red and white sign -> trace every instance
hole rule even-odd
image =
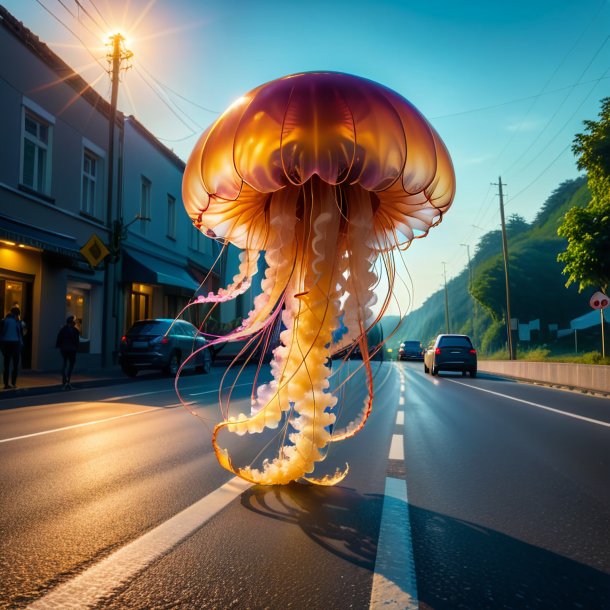
[[[610,305],[610,301],[609,297],[602,292],[598,291],[591,296],[590,301],[590,306],[594,309],[604,309]]]

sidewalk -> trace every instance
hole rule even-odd
[[[62,385],[60,371],[36,371],[26,370],[18,372],[17,389],[0,389],[0,399],[12,398],[64,391]],[[80,370],[76,369],[72,376],[71,383],[74,389],[79,389],[130,382],[134,380],[123,374],[119,366],[114,366],[103,369],[87,370]]]

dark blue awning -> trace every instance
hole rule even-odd
[[[122,277],[123,281],[130,282],[185,288],[194,292],[199,288],[199,283],[189,274],[187,270],[176,264],[161,260],[150,255],[138,252],[136,253],[123,250]]]
[[[67,235],[40,227],[1,215],[0,216],[0,239],[2,239],[37,248],[46,251],[53,252],[72,259],[82,260],[82,255],[79,250],[79,246],[75,237]]]

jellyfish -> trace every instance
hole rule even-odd
[[[349,467],[321,478],[311,476],[317,463],[324,459],[327,445],[354,436],[364,425],[373,407],[373,388],[367,332],[388,306],[393,287],[393,251],[403,250],[438,224],[453,201],[456,180],[449,153],[437,133],[413,105],[391,89],[361,77],[337,72],[315,72],[290,75],[267,83],[242,96],[202,134],[187,162],[183,182],[183,203],[195,226],[208,236],[241,249],[239,271],[227,287],[197,300],[218,303],[242,295],[251,285],[260,257],[264,257],[264,275],[251,312],[226,340],[242,341],[264,331],[279,318],[283,329],[271,359],[271,380],[253,390],[250,412],[225,417],[213,429],[212,444],[222,467],[253,483],[262,485],[285,484],[299,479],[328,486],[343,480]],[[358,346],[366,373],[367,394],[356,417],[341,429],[335,427],[337,397],[330,391],[328,358]],[[228,450],[220,445],[219,432],[224,431],[241,436],[279,427],[284,427],[279,450],[259,466],[235,464]],[[374,314],[381,272],[386,269],[387,287]]]

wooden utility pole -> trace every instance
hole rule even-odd
[[[507,341],[509,356],[509,360],[515,360],[515,352],[513,346],[511,324],[510,295],[509,266],[509,262],[507,242],[504,209],[503,194],[501,177],[500,176],[498,185],[499,189],[499,199],[501,223],[502,235],[502,244],[504,264],[506,300],[506,315],[507,337]]]
[[[446,263],[442,262],[443,266],[444,282],[445,308],[445,321],[446,333],[448,334],[450,333],[449,316],[448,293],[446,275]]]
[[[111,66],[111,104],[109,119],[107,189],[107,201],[106,220],[110,238],[111,254],[107,259],[104,270],[104,292],[102,322],[102,367],[112,366],[113,342],[116,338],[117,316],[115,301],[117,280],[116,276],[116,263],[119,253],[115,251],[116,231],[122,229],[120,218],[115,218],[114,201],[114,154],[115,132],[119,84],[119,73],[122,61],[131,58],[133,53],[123,48],[124,38],[119,32],[109,37],[112,50],[107,56]]]
[[[469,278],[468,288],[470,295],[472,303],[472,337],[475,344],[477,343],[475,335],[476,309],[476,302],[472,294],[472,288],[473,280],[471,260],[470,253],[469,244],[462,244],[461,245],[466,248],[468,260]]]

